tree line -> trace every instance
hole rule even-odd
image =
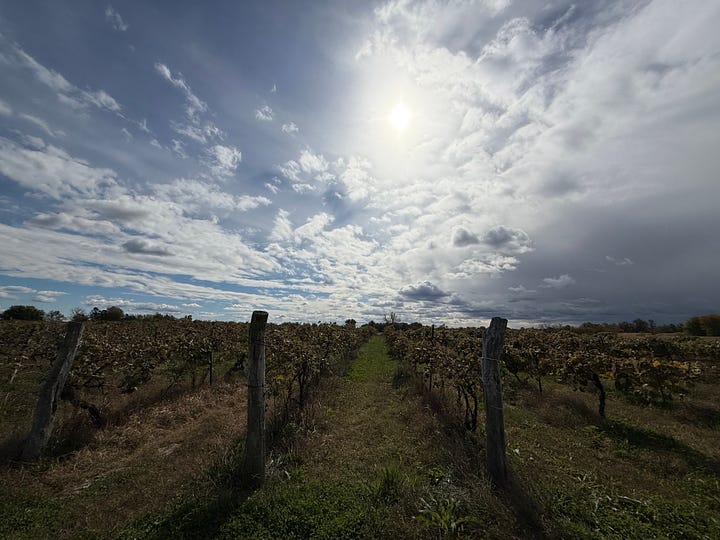
[[[587,322],[577,326],[565,326],[564,328],[582,333],[612,332],[617,333],[678,333],[683,332],[695,336],[720,336],[720,313],[690,317],[683,323],[658,324],[652,319],[645,320],[639,318],[632,321],[624,321],[617,323],[597,323]],[[31,305],[13,305],[0,314],[0,319],[9,320],[24,320],[61,322],[66,320],[79,321],[166,320],[177,320],[178,318],[170,314],[159,313],[143,315],[126,313],[119,307],[113,306],[103,309],[95,307],[88,312],[79,307],[73,308],[69,317],[57,310],[46,312]],[[398,315],[393,312],[384,317],[384,321],[380,323],[372,321],[366,324],[382,332],[387,325],[404,330],[423,326],[418,323],[409,324],[401,321]],[[357,322],[353,319],[347,319],[344,324],[354,327]],[[181,319],[193,320],[189,315]]]
[[[110,321],[133,320],[177,320],[178,318],[172,315],[159,313],[142,315],[125,313],[120,307],[112,306],[105,309],[94,307],[91,311],[87,312],[83,309],[78,307],[72,309],[71,314],[68,318],[61,312],[57,310],[46,312],[31,305],[14,305],[0,313],[0,319],[7,320],[19,320],[40,321],[61,322],[69,320],[76,321]],[[192,320],[191,316],[182,317],[183,320]]]

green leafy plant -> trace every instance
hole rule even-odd
[[[480,520],[472,516],[460,516],[461,504],[453,497],[436,497],[432,496],[427,499],[421,498],[421,506],[417,520],[430,529],[434,529],[443,536],[453,536],[462,531],[467,524],[479,524]]]
[[[388,503],[394,502],[400,498],[408,483],[408,478],[397,466],[391,465],[390,466],[382,467],[378,476],[372,485],[372,493],[377,500]]]

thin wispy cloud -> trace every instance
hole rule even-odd
[[[105,11],[105,16],[106,20],[115,30],[123,32],[127,31],[129,27],[123,20],[120,14],[109,5],[108,5]]]

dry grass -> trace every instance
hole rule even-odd
[[[104,531],[119,527],[147,512],[160,509],[193,487],[194,479],[201,477],[214,464],[222,460],[234,442],[245,431],[246,397],[244,386],[236,383],[220,383],[134,412],[121,424],[99,430],[86,446],[62,458],[47,458],[38,463],[5,468],[0,473],[0,482],[5,486],[0,501],[7,515],[21,510],[22,500],[46,501],[49,508],[59,508],[46,525],[47,535],[62,538],[90,531]],[[27,536],[18,530],[18,537],[33,537],[34,532]]]

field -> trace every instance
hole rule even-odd
[[[373,330],[327,325],[286,325],[268,328],[268,419],[272,427],[265,485],[252,492],[235,479],[245,431],[246,395],[243,370],[233,369],[247,347],[247,326],[233,323],[163,322],[146,327],[147,340],[134,338],[123,350],[121,335],[139,335],[139,327],[122,327],[123,323],[98,323],[85,329],[86,342],[70,380],[83,400],[96,404],[106,422],[99,428],[87,410],[62,401],[53,438],[45,456],[36,462],[20,462],[14,454],[28,428],[36,396],[63,328],[57,325],[0,327],[4,342],[0,379],[3,457],[0,473],[0,535],[4,538],[430,538],[720,538],[720,392],[718,340],[647,336],[582,336],[540,331],[511,331],[507,337],[502,378],[510,483],[500,491],[492,486],[484,470],[484,414],[478,368],[481,347],[478,331],[419,327],[373,335]],[[592,373],[597,374],[605,397],[603,418]],[[208,357],[213,352],[214,383],[210,385]]]

